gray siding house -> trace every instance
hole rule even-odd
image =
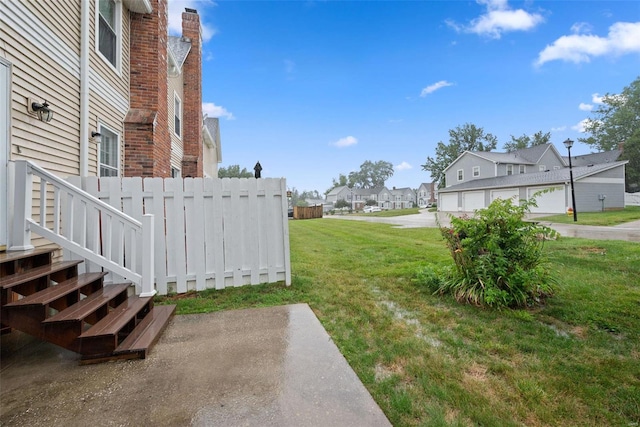
[[[508,153],[478,152],[466,152],[459,156],[445,171],[445,188],[439,189],[439,211],[458,212],[469,212],[486,207],[497,198],[513,198],[516,203],[522,200],[528,200],[535,196],[538,205],[530,210],[537,213],[565,213],[572,203],[571,198],[570,173],[567,162],[550,143]],[[577,212],[599,211],[603,209],[624,207],[625,166],[628,161],[616,161],[620,153],[609,152],[583,156],[574,164],[572,159]]]

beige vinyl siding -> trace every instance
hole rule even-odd
[[[120,135],[120,174],[125,161],[124,154],[124,143],[126,135],[124,133],[124,120],[129,107],[129,82],[130,62],[129,58],[130,46],[130,23],[129,12],[123,5],[121,18],[122,40],[120,66],[120,74],[116,73],[113,68],[108,65],[96,49],[97,29],[95,25],[96,21],[96,1],[91,1],[90,20],[90,41],[89,45],[90,67],[93,73],[97,74],[98,78],[91,78],[89,118],[89,132],[98,128],[101,123]],[[98,175],[98,145],[94,142],[89,143],[89,174]],[[126,101],[124,105],[120,105],[111,99],[107,99],[103,94],[107,94],[117,99]]]
[[[77,46],[66,46],[67,37],[61,39],[55,34],[51,43],[52,47],[62,47],[63,52],[50,53],[44,50],[18,34],[12,23],[16,21],[20,25],[50,25],[54,21],[62,22],[74,28],[79,25],[79,20],[73,24],[68,12],[55,8],[48,8],[44,5],[29,2],[4,11],[2,19],[8,19],[0,24],[0,36],[4,42],[3,56],[13,64],[11,103],[12,124],[11,131],[11,159],[30,159],[54,173],[63,176],[79,173],[79,79],[68,69],[74,60],[69,57],[77,53]],[[47,101],[54,112],[53,120],[49,123],[40,122],[35,116],[28,113],[28,97],[37,102]],[[56,54],[69,61],[58,60]]]
[[[183,112],[182,123],[184,123],[184,108],[183,85],[183,75],[181,72],[177,77],[168,77],[168,108],[169,128],[169,132],[171,139],[171,167],[181,170],[182,169],[183,147],[183,142],[181,138],[175,135],[175,119],[174,121],[175,106],[174,95],[176,94],[181,99],[183,107]],[[184,127],[181,132],[184,136]]]

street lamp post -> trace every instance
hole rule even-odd
[[[571,191],[572,197],[572,202],[573,216],[574,222],[577,222],[577,215],[575,197],[574,183],[572,170],[571,151],[570,151],[574,141],[573,141],[568,138],[563,143],[568,150],[569,163],[570,173]]]

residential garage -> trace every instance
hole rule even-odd
[[[484,198],[484,191],[477,191],[473,192],[462,192],[462,210],[466,212],[472,212],[475,210],[482,209],[485,207]]]
[[[504,200],[511,199],[513,204],[517,206],[519,205],[519,189],[509,189],[491,190],[491,202],[499,198]]]
[[[458,193],[440,193],[438,200],[438,207],[440,211],[451,212],[458,212]]]
[[[539,187],[527,188],[527,198],[529,199],[534,196],[534,194],[540,191],[549,190],[549,192],[538,195],[536,198],[537,207],[531,207],[531,213],[565,213],[566,211],[567,205],[565,197],[565,193],[564,186],[549,186],[547,187]]]

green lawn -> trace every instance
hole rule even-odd
[[[540,309],[501,312],[460,305],[449,298],[434,296],[411,281],[417,268],[427,263],[442,264],[450,261],[437,229],[399,229],[383,224],[322,219],[289,222],[293,283],[291,287],[275,284],[203,292],[188,298],[176,298],[179,314],[307,302],[394,426],[484,425],[489,426],[639,426],[640,417],[640,244],[620,241],[601,241],[565,238],[547,243],[545,247],[560,283],[557,294]]]
[[[623,209],[600,212],[577,213],[577,224],[582,225],[605,226],[619,225],[620,224],[631,221],[640,220],[640,206],[628,206]],[[536,218],[536,220],[557,223],[561,223],[574,224],[573,215],[560,214],[562,215],[556,215]]]

